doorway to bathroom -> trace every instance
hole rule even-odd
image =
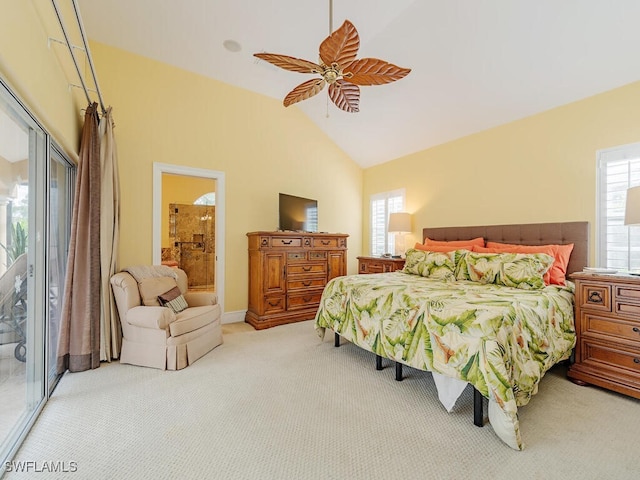
[[[164,173],[162,177],[162,208],[168,211],[163,215],[162,230],[161,259],[163,265],[175,266],[185,271],[189,281],[189,289],[215,291],[215,202],[216,180],[212,179]]]
[[[153,263],[178,267],[185,271],[189,280],[189,290],[216,291],[222,308],[224,297],[224,173],[202,169],[173,165],[154,163],[154,220]]]

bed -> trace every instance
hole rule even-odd
[[[327,329],[335,332],[336,346],[342,338],[383,358],[432,373],[440,400],[449,412],[468,383],[473,385],[475,398],[474,424],[483,425],[482,398],[487,398],[489,421],[497,435],[509,446],[520,451],[523,447],[517,412],[537,392],[540,379],[554,365],[569,358],[575,343],[573,310],[574,290],[570,280],[549,284],[549,274],[558,264],[557,247],[573,244],[573,248],[558,247],[570,253],[563,266],[567,274],[582,270],[588,261],[588,222],[559,223],[435,228],[424,228],[422,238],[429,238],[433,244],[407,251],[407,259],[404,271],[366,275],[350,275],[333,279],[326,285],[315,320],[315,330],[323,339]],[[481,247],[458,247],[454,250],[434,246],[441,242],[467,241],[479,238],[489,246],[492,242],[520,246],[508,251],[506,245],[495,251]],[[553,249],[534,253],[523,246],[554,245]]]

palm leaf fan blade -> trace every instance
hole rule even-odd
[[[335,105],[342,110],[351,113],[359,112],[359,106],[360,90],[358,86],[340,79],[329,86],[328,94]]]
[[[286,70],[302,73],[321,73],[322,69],[320,66],[310,61],[305,60],[285,55],[266,53],[255,53],[254,56],[260,59],[268,62],[276,66]]]
[[[355,60],[359,47],[359,35],[354,25],[350,21],[346,20],[339,29],[332,33],[321,43],[319,51],[320,58],[324,65],[329,66],[335,63],[341,66],[347,65]]]
[[[321,77],[320,79],[313,79],[300,84],[287,94],[283,101],[284,106],[287,107],[300,101],[305,100],[319,93],[324,88],[325,82]]]
[[[387,84],[403,78],[411,72],[411,69],[399,67],[386,61],[374,58],[366,58],[353,61],[350,65],[343,69],[343,74],[346,79],[353,84],[365,86]]]

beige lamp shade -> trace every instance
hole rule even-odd
[[[637,187],[632,187],[627,190],[626,205],[625,212],[624,225],[636,225],[640,224],[640,186],[635,186]]]
[[[396,213],[391,213],[389,217],[388,232],[410,233],[412,231],[411,226],[411,214],[404,212],[398,212]]]

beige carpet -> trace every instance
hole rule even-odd
[[[519,453],[502,444],[488,424],[481,429],[472,424],[472,393],[467,389],[451,414],[439,404],[430,374],[405,368],[406,380],[395,382],[393,366],[385,361],[385,370],[376,372],[374,356],[348,343],[334,349],[332,334],[320,342],[310,321],[258,331],[244,324],[225,325],[225,343],[185,370],[170,372],[113,363],[92,371],[65,375],[12,463],[31,461],[40,471],[45,463],[78,470],[70,473],[7,473],[4,478],[179,479],[469,479],[639,479],[640,401],[599,389],[577,386],[565,379],[562,367],[547,374],[537,395],[519,414],[526,449]]]

